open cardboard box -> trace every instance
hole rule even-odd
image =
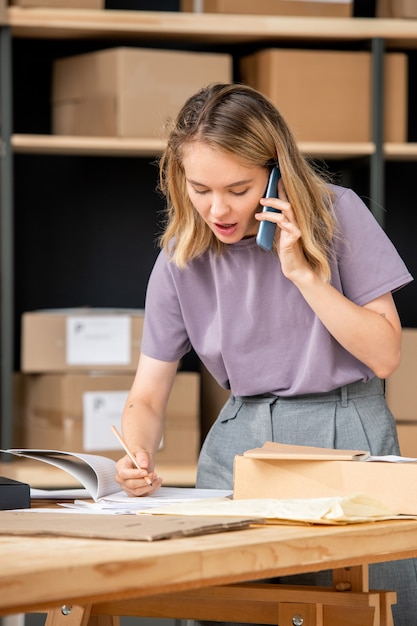
[[[263,447],[248,451],[235,457],[234,466],[234,499],[266,498],[290,499],[346,496],[359,493],[372,497],[396,514],[417,514],[417,462],[402,462],[366,461],[367,454],[361,451],[346,451],[296,446],[267,442]]]

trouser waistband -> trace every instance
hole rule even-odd
[[[351,383],[327,392],[305,394],[290,396],[284,396],[268,393],[251,396],[235,396],[236,400],[249,403],[254,402],[265,402],[272,403],[279,400],[286,402],[307,402],[311,403],[318,402],[341,402],[342,406],[347,406],[349,399],[382,394],[383,390],[382,381],[376,377],[366,382],[360,381]]]

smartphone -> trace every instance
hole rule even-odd
[[[276,227],[275,223],[266,220],[261,222],[260,223],[256,239],[256,243],[262,248],[267,251],[271,251],[272,249]],[[269,198],[278,198],[278,183],[280,176],[280,171],[277,165],[272,168],[270,173],[267,186],[264,197]],[[270,212],[280,213],[282,211],[264,205],[263,212],[269,211]]]

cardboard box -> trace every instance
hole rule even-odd
[[[192,12],[217,13],[242,14],[275,15],[330,17],[352,17],[353,13],[353,0],[336,0],[331,2],[320,0],[259,0],[255,2],[252,0],[181,0],[180,6],[181,11]]]
[[[129,309],[69,308],[70,309],[44,310],[23,313],[22,319],[21,370],[27,373],[63,372],[76,371],[80,372],[99,371],[135,372],[139,358],[144,316],[142,310]]]
[[[367,52],[317,50],[267,49],[242,58],[240,62],[241,79],[263,93],[271,99],[286,119],[299,141],[342,142],[368,142],[372,140],[372,63],[371,54]],[[408,72],[407,55],[400,53],[386,53],[385,58],[384,113],[384,125],[385,141],[404,143],[407,139],[407,90]]]
[[[133,381],[133,375],[42,374],[25,376],[26,382],[24,426],[25,438],[23,447],[50,449],[104,455],[117,460],[125,454],[111,430],[111,424],[121,429],[121,417],[128,393]],[[178,372],[167,407],[165,429],[161,446],[157,454],[157,463],[196,464],[200,447],[199,408],[200,382],[199,374],[192,372]]]
[[[56,8],[60,9],[64,8],[87,9],[100,10],[105,8],[105,4],[104,0],[9,0],[9,4],[13,6],[18,6],[28,8],[36,7],[47,8]]]
[[[417,0],[377,0],[376,5],[376,16],[379,18],[417,18]]]
[[[7,15],[6,0],[0,0],[0,24],[6,24],[7,22]]]
[[[375,498],[394,513],[417,515],[417,463],[401,463],[331,460],[300,460],[252,458],[244,455],[235,456],[234,467],[234,498],[239,499],[262,498],[310,498],[346,496],[359,493]]]
[[[413,458],[417,458],[417,421],[411,422],[403,421],[405,422],[397,422],[397,429],[401,453],[404,456]]]
[[[402,336],[402,359],[399,367],[386,381],[385,391],[387,403],[395,418],[402,421],[406,420],[417,421],[417,328],[404,328]]]
[[[52,88],[52,124],[54,133],[69,135],[160,138],[164,136],[164,126],[168,118],[175,117],[187,98],[204,86],[213,82],[232,82],[232,57],[226,54],[133,48],[114,48],[58,60],[54,62]]]

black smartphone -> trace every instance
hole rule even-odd
[[[262,248],[267,251],[271,251],[272,249],[276,227],[275,223],[266,220],[261,222],[260,222],[256,239],[256,243]],[[264,197],[269,198],[278,198],[278,182],[281,177],[279,168],[276,164],[272,169],[270,173],[267,186]],[[263,212],[272,212],[279,213],[282,211],[264,205]]]

